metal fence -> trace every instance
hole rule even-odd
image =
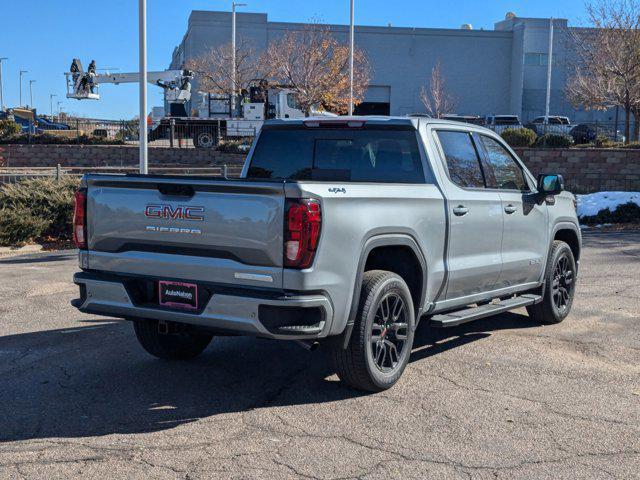
[[[87,173],[105,173],[116,174],[139,173],[138,167],[63,167],[58,165],[54,167],[0,167],[0,184],[7,183],[15,183],[26,179],[47,178],[58,180],[65,178],[78,178]],[[166,175],[176,175],[203,176],[215,178],[237,178],[241,174],[242,166],[229,166],[225,165],[212,167],[155,166],[151,165],[149,168],[149,174]]]
[[[16,138],[16,141],[31,143],[55,144],[72,143],[121,143],[126,139],[132,137],[138,138],[137,123],[129,121],[121,121],[90,119],[59,119],[55,118],[49,121],[42,120],[36,121],[21,122],[22,134]],[[10,138],[4,141],[11,141]]]
[[[165,119],[160,123],[151,127],[148,134],[149,146],[155,146],[177,148],[211,148],[222,147],[231,145],[242,150],[248,151],[253,140],[258,131],[256,127],[252,128],[230,127],[231,122],[217,120],[203,121],[195,119],[190,121],[186,121],[178,119]]]
[[[3,139],[9,143],[44,144],[133,145],[139,145],[138,122],[86,119],[63,119],[55,122],[32,122],[22,125],[22,134],[12,139]],[[148,124],[148,141],[150,147],[193,148],[214,148],[232,145],[236,148],[248,150],[257,132],[258,128],[227,128],[227,122],[213,120],[185,119],[164,119],[160,122]]]

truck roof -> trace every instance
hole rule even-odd
[[[321,116],[311,116],[311,117],[291,119],[275,119],[266,121],[264,125],[289,125],[302,124],[312,122],[332,123],[357,122],[362,122],[378,124],[393,125],[408,125],[413,123],[411,117],[393,116],[339,116],[335,117]]]
[[[462,122],[458,121],[414,116],[347,116],[329,117],[317,116],[312,117],[293,119],[275,119],[265,121],[265,126],[301,125],[312,122],[321,122],[325,124],[353,122],[365,122],[370,125],[401,125],[417,127],[419,123],[459,126]],[[471,124],[466,124],[476,127],[479,125]]]

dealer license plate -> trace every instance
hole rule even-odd
[[[198,310],[198,287],[196,284],[168,281],[158,281],[159,293],[159,304],[162,306],[194,310]]]

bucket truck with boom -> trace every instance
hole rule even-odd
[[[307,116],[298,103],[296,93],[287,87],[271,85],[264,79],[251,80],[248,90],[243,90],[235,96],[237,105],[233,106],[232,95],[197,92],[192,100],[191,88],[192,72],[188,70],[169,70],[158,72],[147,72],[148,82],[164,88],[165,100],[168,105],[168,114],[149,133],[148,138],[150,142],[161,139],[173,139],[177,140],[192,139],[195,147],[210,148],[217,146],[221,138],[243,138],[254,137],[267,119],[303,118]],[[90,99],[99,100],[98,86],[104,83],[114,84],[139,82],[139,73],[96,73],[94,61],[88,71],[84,71],[79,60],[74,58],[70,71],[65,73],[67,80],[67,97],[81,100]],[[328,112],[312,111],[313,116],[337,116]]]

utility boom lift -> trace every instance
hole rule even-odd
[[[271,85],[264,79],[253,79],[247,89],[234,95],[197,92],[192,101],[191,88],[192,72],[188,70],[170,70],[160,72],[147,72],[148,82],[165,89],[165,99],[169,107],[169,115],[162,119],[147,135],[150,142],[163,139],[171,142],[192,139],[195,147],[206,148],[216,147],[222,138],[233,138],[238,139],[254,137],[267,119],[303,118],[307,116],[298,103],[296,93],[285,86]],[[99,100],[98,85],[105,83],[115,84],[139,82],[139,73],[96,73],[95,62],[92,61],[87,71],[83,69],[80,60],[74,58],[69,72],[65,73],[67,80],[67,97],[81,100],[90,99]],[[312,115],[329,116],[337,116],[329,112],[312,111]]]
[[[138,83],[140,76],[139,72],[125,73],[96,73],[94,61],[86,72],[83,68],[79,59],[73,59],[71,71],[65,73],[67,84],[67,93],[65,97],[80,100],[100,100],[99,85],[105,84]],[[147,73],[148,82],[164,89],[165,93],[165,99],[170,105],[172,111],[182,111],[184,116],[186,116],[185,104],[191,99],[191,81],[194,74],[188,70],[168,70]]]

